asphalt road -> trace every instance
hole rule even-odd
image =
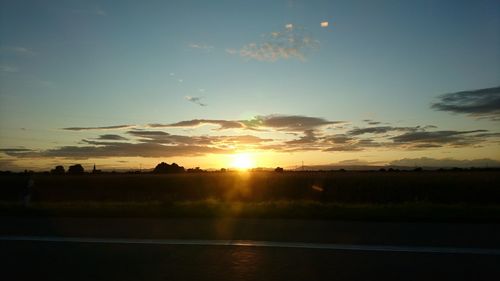
[[[104,239],[100,242],[54,241],[12,241],[0,240],[0,259],[2,280],[103,280],[492,280],[500,276],[500,255],[496,254],[421,252],[412,252],[411,248],[422,249],[433,247],[448,249],[466,249],[500,250],[500,225],[480,224],[378,223],[289,220],[267,220],[245,219],[234,220],[176,219],[39,219],[0,218],[0,237],[75,237]],[[106,243],[116,238],[135,241],[147,239],[154,241],[192,241],[197,238],[206,241],[234,240],[273,241],[290,245],[299,242],[318,244],[367,246],[358,250],[261,246],[211,245],[175,245],[152,243]],[[390,247],[409,247],[411,251],[395,252],[369,249],[375,245]]]

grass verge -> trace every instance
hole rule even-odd
[[[196,201],[162,202],[157,201],[145,202],[93,202],[33,203],[28,208],[19,203],[5,202],[0,202],[0,216],[55,217],[154,217],[177,218],[187,217],[212,218],[223,217],[246,218],[271,218],[304,219],[354,220],[373,221],[425,221],[448,222],[500,222],[500,205],[480,206],[475,205],[453,204],[410,203],[396,204],[351,204],[323,203],[315,201],[280,201],[258,202],[229,202],[208,199]]]

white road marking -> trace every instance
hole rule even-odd
[[[389,245],[334,244],[318,243],[284,242],[264,241],[242,240],[194,240],[172,239],[132,239],[110,238],[65,237],[49,236],[0,236],[0,241],[21,241],[44,242],[61,242],[84,243],[111,244],[134,244],[157,245],[188,245],[211,246],[228,246],[261,247],[293,248],[314,249],[357,251],[392,252],[423,253],[448,254],[465,254],[488,255],[500,255],[500,249],[472,248],[442,247],[403,246]]]

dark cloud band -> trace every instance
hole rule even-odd
[[[489,88],[451,93],[446,94],[439,97],[439,101],[432,104],[431,107],[436,110],[445,111],[462,114],[466,114],[477,117],[484,118],[489,118],[498,121],[500,120],[500,87],[492,87],[494,88]]]

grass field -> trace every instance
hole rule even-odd
[[[1,175],[0,208],[4,215],[12,214],[79,215],[134,216],[218,216],[312,218],[406,220],[500,220],[500,173],[496,171],[450,171],[444,172],[425,171],[421,172],[300,172],[278,173],[269,172],[176,174],[168,175],[136,174],[111,174],[68,176],[35,175],[30,208],[22,206],[22,192],[27,178],[20,175]]]

